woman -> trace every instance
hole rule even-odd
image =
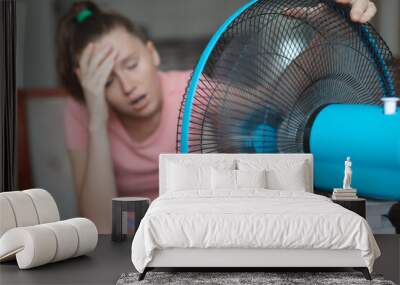
[[[175,152],[178,112],[189,76],[189,72],[171,72],[165,73],[159,71],[160,57],[154,45],[136,25],[121,15],[103,11],[91,1],[76,2],[65,16],[61,18],[57,35],[57,67],[61,83],[71,95],[66,104],[65,118],[67,145],[74,175],[76,193],[81,214],[93,220],[101,233],[109,233],[111,228],[111,198],[118,196],[144,196],[153,199],[158,196],[158,153]],[[353,21],[367,22],[376,12],[375,6],[367,0],[336,0],[341,3],[350,3],[352,7],[351,14]]]

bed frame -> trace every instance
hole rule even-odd
[[[143,280],[147,272],[156,268],[237,268],[240,272],[252,268],[336,268],[350,267],[362,272],[367,281],[372,279],[359,250],[340,250],[318,249],[253,249],[243,248],[244,249],[233,248],[215,249],[171,248],[170,249],[156,250],[152,260],[145,269],[139,276],[139,280]],[[306,161],[309,167],[309,186],[307,191],[313,192],[313,159],[312,154],[207,154],[207,161],[226,159],[239,159],[251,156],[257,159],[266,159],[270,160],[279,159],[302,161]],[[166,178],[166,166],[168,161],[173,161],[185,159],[198,160],[205,159],[203,154],[161,154],[159,161],[159,187],[160,195],[165,193]]]
[[[147,272],[157,268],[235,268],[239,271],[246,271],[246,269],[263,268],[331,268],[346,267],[361,271],[367,280],[372,279],[359,250],[330,250],[308,249],[239,249],[235,248],[229,249],[189,249],[171,248],[173,249],[156,250],[152,260],[145,269],[139,276],[139,280],[143,280]]]

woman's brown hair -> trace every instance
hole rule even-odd
[[[97,40],[114,29],[119,28],[123,28],[128,32],[137,37],[145,43],[149,40],[146,34],[140,27],[136,25],[123,15],[111,12],[102,11],[96,4],[90,1],[81,1],[73,4],[69,11],[62,17],[59,22],[56,36],[57,56],[56,62],[59,79],[63,87],[75,98],[83,102],[84,97],[81,85],[75,71],[79,64],[78,59],[84,48],[91,42]]]

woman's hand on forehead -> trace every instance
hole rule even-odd
[[[102,63],[112,54],[115,59],[117,54],[112,45],[108,43],[104,44],[89,43],[84,50],[82,54],[79,62],[79,66],[82,71],[92,71],[97,68],[99,68]]]
[[[107,81],[114,67],[116,57],[118,53],[112,46],[111,44],[100,44],[90,43],[84,50],[79,61],[79,67],[76,71],[82,87],[86,104],[88,108],[91,119],[95,121],[97,125],[99,121],[104,123],[107,116],[107,105],[105,97],[105,89]]]

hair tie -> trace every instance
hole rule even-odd
[[[78,23],[82,23],[87,18],[93,14],[89,9],[86,8],[82,10],[75,16],[76,20]]]

